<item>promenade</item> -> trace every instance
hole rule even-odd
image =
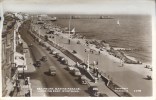
[[[120,60],[111,55],[110,55],[104,50],[105,51],[100,51],[100,55],[98,52],[99,52],[98,48],[97,50],[94,45],[92,45],[86,46],[85,41],[84,39],[73,39],[69,38],[69,35],[70,34],[64,34],[60,32],[57,32],[58,35],[55,35],[51,34],[52,37],[55,37],[53,38],[48,38],[48,39],[57,43],[58,44],[71,52],[74,50],[77,52],[75,55],[76,56],[85,62],[86,62],[88,58],[88,53],[89,55],[90,64],[93,64],[94,61],[98,61],[98,66],[95,66],[103,73],[113,80],[113,82],[117,83],[120,87],[124,88],[128,88],[128,91],[134,96],[151,96],[152,94],[152,81],[150,80],[146,80],[146,76],[148,75],[152,75],[152,72],[148,69],[144,69],[145,65],[129,64],[125,64],[123,65],[125,66],[121,67]],[[40,33],[41,36],[47,35],[46,33],[48,29],[44,29],[40,26],[38,25],[34,25],[35,30],[38,30],[37,33]],[[92,53],[91,54],[90,49],[94,49],[94,53]],[[79,40],[81,44],[77,44],[77,41]],[[68,44],[69,39],[70,39],[70,44]],[[136,90],[138,90],[141,92],[136,92]],[[87,50],[85,53],[85,49]]]

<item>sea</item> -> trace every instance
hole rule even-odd
[[[150,15],[112,15],[114,14],[108,15],[86,15],[78,14],[68,15],[61,14],[57,15],[52,15],[50,16],[55,16],[57,17],[57,21],[55,21],[56,24],[62,27],[68,27],[69,25],[69,20],[71,29],[75,27],[75,31],[79,34],[86,36],[86,38],[91,39],[104,40],[109,43],[112,47],[122,48],[126,48],[137,49],[139,50],[129,51],[125,51],[125,54],[135,58],[140,61],[144,63],[150,63],[151,65],[152,59],[152,19]],[[103,16],[110,17],[110,19],[106,18],[107,19],[100,19],[100,16]],[[70,19],[70,16],[79,17],[76,19]]]

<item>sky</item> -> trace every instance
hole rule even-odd
[[[154,13],[155,5],[155,0],[1,0],[2,6],[3,4],[4,11],[25,12],[36,13],[74,13],[97,14],[152,14]]]

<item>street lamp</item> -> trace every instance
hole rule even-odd
[[[87,59],[87,65],[88,65],[86,70],[89,71],[89,65],[90,67],[89,62],[89,54],[88,52]]]
[[[25,75],[24,68],[25,66],[23,64],[23,78],[25,81]]]
[[[70,37],[70,27],[71,21],[71,17],[70,15],[69,24],[69,39]]]
[[[41,38],[40,33],[40,28],[39,31],[39,43],[41,41],[40,36]]]

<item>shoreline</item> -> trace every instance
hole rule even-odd
[[[108,47],[108,48],[112,48],[115,52],[117,51],[117,52],[122,53],[116,56],[116,53],[115,53],[115,57],[119,59],[123,60],[122,58],[124,58],[124,61],[122,62],[124,62],[127,64],[140,64],[145,65],[152,66],[151,62],[144,62],[137,59],[137,57],[133,57],[133,56],[123,51],[134,51],[134,53],[136,49],[136,51],[140,49],[128,48],[114,47],[110,45],[111,44],[105,41],[106,40],[92,39],[88,38],[84,35],[79,34],[81,33],[78,33],[74,34],[70,34],[70,38],[73,39],[77,39],[81,41],[83,40],[86,41],[93,42],[91,41],[96,41],[98,44],[97,45],[101,45],[99,48],[104,49],[106,48],[107,47],[105,47],[102,45],[101,44],[101,42],[103,42],[110,47]],[[55,34],[59,34],[58,33],[61,32],[62,34],[66,34],[68,39],[69,32],[67,32],[68,30],[68,26],[64,26],[57,24],[54,22],[53,25],[53,27],[54,25],[56,30],[55,29],[54,35]],[[56,31],[57,31],[59,30],[60,31],[57,33]],[[96,45],[97,44],[92,43],[94,44],[92,45]],[[92,44],[91,42],[90,44]],[[126,62],[125,61],[126,58]],[[71,36],[72,35],[74,36]],[[120,57],[121,56],[121,59]]]
[[[119,47],[119,48],[131,48],[131,49],[135,49],[136,50],[136,52],[135,51],[134,52],[133,51],[132,52],[131,51],[129,52],[128,50],[127,52],[125,51],[126,53],[128,52],[131,55],[134,57],[138,60],[142,62],[148,62],[148,63],[152,63],[152,60],[151,60],[151,47],[150,46],[148,50],[150,50],[150,51],[146,51],[146,47],[148,48],[146,45],[148,43],[150,44],[151,42],[146,42],[146,43],[144,43],[144,40],[141,40],[143,36],[142,36],[144,32],[143,33],[140,32],[138,34],[140,34],[141,35],[141,38],[139,38],[140,36],[139,36],[137,41],[135,41],[135,39],[133,39],[133,37],[126,37],[126,36],[131,36],[131,35],[125,35],[128,34],[125,32],[130,31],[129,28],[126,27],[126,26],[128,26],[126,23],[124,23],[125,19],[127,19],[127,17],[121,16],[119,18],[121,17],[123,17],[124,19],[121,19],[121,21],[123,21],[123,25],[126,25],[126,26],[121,26],[121,28],[125,27],[126,29],[122,29],[123,31],[121,31],[121,29],[119,29],[120,30],[119,32],[116,31],[116,32],[113,31],[113,32],[111,31],[114,35],[117,35],[117,37],[114,36],[111,36],[111,34],[110,35],[109,34],[107,34],[107,32],[109,33],[110,31],[108,28],[110,28],[105,26],[102,27],[106,29],[106,31],[100,31],[103,30],[103,29],[99,27],[100,29],[98,30],[98,27],[97,29],[96,32],[93,29],[96,29],[96,28],[94,28],[94,27],[96,27],[93,22],[95,22],[93,21],[93,22],[88,22],[88,20],[87,21],[84,21],[84,22],[88,22],[88,23],[87,23],[83,25],[83,21],[80,20],[80,21],[79,20],[77,21],[77,20],[74,20],[71,22],[71,29],[75,28],[76,27],[76,33],[80,34],[81,35],[83,36],[83,35],[86,35],[86,37],[87,39],[98,39],[98,40],[106,40],[107,43],[109,43],[112,47],[116,48],[116,47]],[[61,25],[61,27],[64,27],[65,28],[65,27],[67,28],[68,27],[68,19],[67,20],[62,20],[61,18],[59,22],[59,17],[61,17],[61,16],[58,16],[58,22],[53,22],[56,23],[57,25]],[[107,22],[107,20],[106,21],[101,20],[101,21],[96,21],[96,22],[99,22],[99,25],[105,25],[105,23],[106,23],[106,25],[108,24],[108,26],[110,25],[113,25],[108,23],[106,23]],[[90,25],[92,27],[93,26],[93,29],[90,28],[88,28],[87,27],[85,28],[85,26],[87,26],[88,25],[88,23],[90,23],[91,25]],[[79,24],[81,24],[81,22],[84,27],[79,26]],[[114,26],[111,27],[116,28],[116,25],[113,24]],[[110,23],[115,23],[113,21],[110,21]],[[122,33],[122,34],[117,35],[118,33]],[[143,30],[139,26],[140,30]],[[100,24],[100,22],[102,23],[103,22],[104,24]],[[121,41],[117,39],[120,39],[121,36]],[[78,22],[79,24],[74,24]],[[126,34],[123,34],[124,31]],[[131,20],[133,17],[132,18],[129,18]],[[140,42],[137,42],[137,41],[140,41]],[[122,42],[125,42],[125,43],[122,43]],[[126,31],[127,28],[128,30]],[[125,36],[126,38],[124,39]],[[143,42],[141,42],[141,41],[143,41]],[[141,43],[143,43],[142,45]],[[107,29],[108,29],[108,32]],[[133,30],[132,30],[133,33]],[[147,40],[148,41],[149,39]],[[151,46],[151,45],[148,45]],[[93,23],[93,25],[92,24]],[[122,35],[123,34],[123,36]]]
[[[71,36],[75,38],[71,38],[73,39],[79,39],[80,41],[84,39],[86,41],[90,42],[89,44],[98,45],[100,45],[97,47],[101,50],[99,51],[104,51],[102,50],[107,48],[105,47],[107,46],[101,45],[101,41],[102,43],[104,41],[105,45],[108,45],[108,48],[112,48],[114,51],[118,53],[119,52],[120,53],[122,53],[117,56],[115,52],[114,55],[114,56],[122,60],[122,58],[127,59],[125,60],[129,60],[124,63],[133,64],[146,64],[150,66],[151,66],[151,63],[149,62],[142,62],[137,59],[137,58],[132,56],[125,52],[123,51],[132,51],[136,52],[134,51],[139,49],[127,48],[114,47],[110,46],[110,44],[106,42],[105,41],[106,40],[101,40],[91,39],[86,39],[86,37],[84,38],[81,37],[85,37],[80,34],[78,33],[77,32],[76,36]],[[91,42],[93,42],[93,41],[97,43],[92,43]],[[67,34],[65,33],[61,32],[64,34]],[[72,33],[71,35],[73,35]],[[107,51],[108,53],[108,50]]]
[[[120,59],[114,56],[109,54],[109,52],[105,49],[103,49],[103,51],[101,53],[106,56],[113,61],[119,63],[121,62]],[[72,42],[73,41],[76,43],[78,41],[82,42],[80,43],[86,46],[85,41],[87,40],[88,41],[92,41],[92,40],[100,42],[102,40],[88,39],[74,38],[72,38]],[[148,63],[144,63],[144,62],[140,64],[133,63],[129,64],[131,63],[124,63],[127,65],[131,67],[133,66],[135,66],[132,68],[136,69],[134,68],[135,67],[137,66],[139,66],[139,67],[148,65],[150,69],[151,67],[152,69],[152,64]],[[98,52],[99,50],[100,49],[95,47],[97,46],[93,44],[89,46],[88,45],[88,50],[91,49],[92,49]],[[126,54],[125,52],[124,54],[125,56],[130,59],[136,61],[138,61],[136,58]],[[63,35],[63,37],[68,39],[69,38],[69,34],[64,33],[60,32],[59,35]],[[76,55],[79,56],[80,58],[84,58],[80,56],[80,55]],[[147,72],[148,74],[150,73],[148,72]]]

